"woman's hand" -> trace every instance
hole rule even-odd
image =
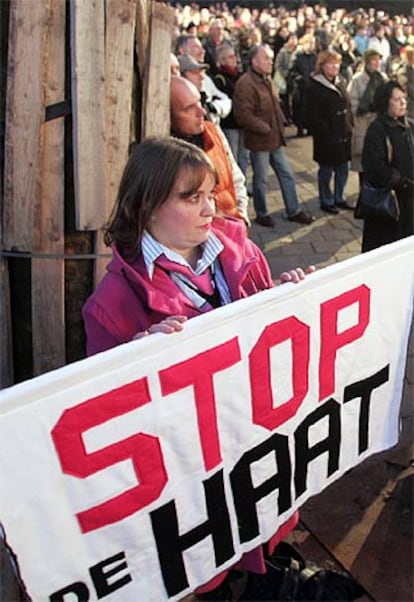
[[[144,331],[136,333],[133,337],[133,341],[134,340],[140,339],[151,334],[157,333],[159,332],[167,334],[183,330],[183,324],[187,321],[187,317],[182,315],[177,315],[168,317],[156,324],[152,324],[149,328]]]
[[[316,269],[315,265],[310,265],[304,270],[300,267],[290,270],[287,272],[283,272],[279,277],[281,284],[288,282],[297,283],[300,281],[305,279],[306,275],[313,273]]]

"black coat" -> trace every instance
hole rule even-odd
[[[316,64],[317,56],[316,52],[308,53],[298,51],[293,60],[293,64],[288,73],[287,79],[288,89],[291,90],[292,100],[292,116],[294,124],[301,129],[308,129],[307,114],[307,95],[311,74],[315,68]]]
[[[309,86],[307,107],[308,113],[308,121],[313,140],[313,157],[316,162],[321,165],[334,167],[345,163],[351,159],[351,149],[352,127],[353,121],[350,100],[344,84],[341,78],[337,78],[335,85],[331,83],[323,75],[313,75]]]
[[[362,165],[365,177],[371,185],[380,188],[385,187],[395,190],[400,210],[400,217],[398,221],[380,221],[364,220],[362,251],[367,251],[414,234],[414,187],[414,120],[408,118],[397,120],[393,119],[387,114],[381,114],[370,124],[365,137],[362,156]],[[391,146],[387,145],[387,135]]]
[[[225,69],[218,67],[218,71],[214,77],[214,83],[218,89],[226,94],[229,98],[233,100],[234,90],[237,81],[242,73],[228,73]],[[227,129],[240,129],[234,117],[233,102],[232,103],[232,108],[229,114],[226,118],[221,118],[220,123],[220,127]]]

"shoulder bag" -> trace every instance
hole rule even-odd
[[[387,220],[398,221],[399,217],[399,209],[398,202],[392,190],[384,188],[376,188],[372,186],[367,182],[363,182],[360,194],[357,201],[354,213],[355,218],[359,219],[376,220]]]
[[[397,198],[392,190],[385,188],[375,188],[367,182],[363,181],[354,212],[354,216],[358,219],[377,220],[385,220],[398,221],[399,217],[399,207]],[[386,139],[388,154],[388,159],[391,163],[392,155],[392,147],[388,135]]]

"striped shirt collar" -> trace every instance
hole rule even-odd
[[[209,239],[202,245],[202,257],[198,260],[196,268],[194,270],[182,256],[155,240],[149,232],[145,230],[141,242],[141,248],[148,275],[152,280],[154,269],[154,264],[156,260],[160,255],[164,254],[167,259],[174,262],[187,267],[192,270],[194,274],[201,275],[207,268],[212,266],[214,262],[223,249],[223,244],[213,232],[210,232]]]

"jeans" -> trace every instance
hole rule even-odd
[[[321,206],[333,206],[345,202],[344,195],[344,190],[348,178],[349,166],[348,161],[338,166],[329,166],[319,165],[318,176],[319,197]],[[334,192],[333,194],[330,185],[331,179],[334,173]]]
[[[233,156],[238,164],[245,177],[246,177],[249,159],[249,152],[244,146],[244,138],[243,131],[238,129],[222,128],[225,135],[227,139],[232,152]]]
[[[281,147],[276,150],[270,151],[251,151],[250,155],[253,171],[253,198],[256,215],[260,217],[267,215],[266,195],[269,172],[269,163],[278,179],[284,203],[288,217],[292,217],[300,212],[300,208],[293,176],[292,172],[287,160],[283,147]]]

